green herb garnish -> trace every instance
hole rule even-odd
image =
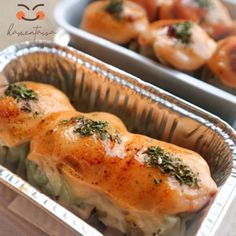
[[[38,96],[37,95],[32,89],[28,89],[24,84],[10,84],[6,90],[5,93],[6,96],[10,96],[17,100],[17,102],[21,102],[21,111],[26,112],[28,113],[32,111],[29,101],[33,100],[34,101],[38,100]]]
[[[75,124],[74,133],[78,133],[81,137],[86,137],[91,136],[95,134],[99,136],[101,140],[105,141],[103,140],[109,139],[118,143],[119,144],[121,143],[121,139],[118,133],[116,131],[116,134],[114,135],[109,134],[107,130],[106,130],[108,126],[108,122],[98,121],[93,120],[82,117],[74,117],[69,120],[63,120],[59,123],[63,125],[72,124],[70,123]]]
[[[18,101],[21,100],[29,101],[30,100],[36,100],[38,99],[37,95],[32,89],[28,89],[24,84],[10,84],[5,92],[6,97],[7,96],[10,96],[18,100]]]
[[[102,140],[104,140],[106,139],[108,134],[105,128],[107,127],[108,123],[106,122],[90,120],[90,119],[79,118],[77,119],[78,123],[74,130],[75,133],[79,133],[81,137],[90,136],[94,134],[98,134]]]
[[[180,184],[184,184],[191,187],[194,186],[198,187],[198,175],[193,172],[189,166],[185,165],[181,159],[179,158],[174,158],[171,153],[166,152],[161,148],[157,146],[153,146],[146,149],[148,150],[143,153],[146,154],[145,159],[145,163],[149,165],[148,166],[156,168],[159,168],[162,172],[170,175],[174,177]],[[154,179],[155,183],[156,179]]]
[[[208,8],[210,6],[211,2],[211,0],[194,0],[198,5],[200,7],[204,8]]]
[[[111,0],[107,5],[106,4],[105,11],[111,14],[118,20],[122,19],[121,18],[121,14],[123,10],[123,0]]]
[[[178,39],[183,43],[185,44],[189,44],[191,40],[192,33],[191,32],[192,22],[188,21],[185,22],[177,23],[173,25],[170,25],[168,31],[168,35],[172,37],[174,37]]]

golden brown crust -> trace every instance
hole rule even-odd
[[[74,110],[69,101],[67,97],[61,92],[52,86],[38,83],[30,82],[20,82],[15,85],[23,85],[27,88],[33,90],[37,95],[37,100],[31,100],[27,101],[19,99],[14,98],[11,96],[7,96],[5,93],[8,87],[7,85],[5,89],[1,89],[0,100],[0,138],[3,143],[8,146],[15,146],[27,142],[35,133],[41,120],[45,118],[49,114],[53,112],[61,111],[65,110]]]
[[[178,69],[186,71],[193,71],[203,66],[212,55],[216,47],[216,43],[195,23],[184,20],[161,20],[152,23],[147,31],[142,33],[139,38],[140,45],[152,45],[154,51],[158,59],[165,64],[170,65]],[[175,37],[171,34],[171,29],[178,24],[191,24],[188,30],[189,34],[190,34],[188,43],[184,43],[180,40]]]
[[[128,133],[125,129],[114,128],[112,124],[112,118],[108,122],[108,129],[111,133],[116,132],[120,135],[121,143],[115,143],[109,139],[101,140],[98,135],[85,137],[81,137],[78,133],[74,132],[74,124],[61,124],[62,120],[68,121],[73,117],[80,117],[91,118],[92,114],[85,114],[72,112],[54,114],[49,117],[40,126],[41,133],[32,139],[31,152],[28,158],[38,164],[42,168],[56,168],[62,176],[72,180],[72,187],[76,189],[76,183],[82,181],[90,185],[92,189],[97,189],[108,195],[112,201],[122,208],[125,209],[148,212],[155,215],[171,215],[186,212],[192,212],[197,210],[204,206],[214,195],[217,189],[215,183],[211,178],[209,168],[203,158],[198,154],[171,144],[166,143],[140,135]],[[174,156],[179,158],[192,169],[194,173],[198,173],[199,183],[199,187],[194,186],[190,187],[184,184],[180,184],[176,179],[162,172],[157,168],[151,167],[144,163],[144,151],[151,146],[158,146]],[[104,116],[104,112],[101,116],[97,113],[98,120]],[[154,182],[156,178],[159,183]]]
[[[7,97],[4,99],[0,99],[0,119],[10,119],[18,116],[20,112],[20,110],[17,105],[15,99],[11,97]]]
[[[211,59],[208,61],[208,65],[212,72],[219,78],[221,82],[227,86],[231,87],[236,88],[236,36],[231,36],[219,42],[216,50]]]
[[[106,7],[110,1],[106,0],[104,1],[97,1],[90,4],[85,9],[83,18],[81,24],[81,28],[89,32],[102,37],[111,41],[119,44],[123,44],[127,43],[133,39],[137,38],[137,37],[141,31],[145,30],[148,25],[148,22],[146,14],[142,7],[130,1],[123,1],[123,10],[121,14],[121,19],[118,19],[113,15],[105,11]]]

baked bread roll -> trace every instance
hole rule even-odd
[[[232,36],[219,41],[219,42],[216,50],[208,62],[208,66],[210,70],[211,70],[215,77],[215,79],[218,83],[219,87],[221,84],[227,87],[232,89],[236,95],[236,36]]]
[[[167,0],[169,1],[164,0],[160,0],[160,19],[181,19],[190,20],[195,22],[201,26],[208,34],[216,40],[222,39],[228,35],[232,32],[234,27],[233,25],[233,21],[227,9],[220,0],[204,0],[200,1],[194,0]]]
[[[139,44],[143,47],[152,47],[153,50],[158,60],[163,63],[184,71],[192,71],[196,70],[205,64],[215,51],[216,44],[197,24],[190,21],[180,20],[163,20],[152,23],[147,31],[142,33],[139,38]]]
[[[6,167],[22,177],[25,175],[25,158],[29,151],[29,141],[31,140],[32,136],[39,132],[38,126],[42,119],[43,119],[52,112],[74,110],[66,96],[62,92],[50,85],[31,82],[19,82],[8,85],[4,82],[1,82],[2,84],[0,88],[0,164]]]
[[[38,126],[41,120],[45,118],[49,114],[54,112],[63,111],[74,110],[67,97],[60,91],[54,87],[50,85],[43,84],[32,82],[20,82],[4,86],[1,87],[0,96],[0,139],[2,144],[9,147],[13,147],[23,143],[29,142],[32,137],[38,130]]]
[[[181,235],[181,214],[194,212],[205,206],[213,197],[217,190],[216,185],[211,177],[208,165],[200,155],[192,151],[167,143],[136,134],[129,133],[121,121],[115,116],[104,113],[92,113],[86,114],[72,111],[55,113],[40,123],[38,134],[32,138],[31,150],[28,156],[28,177],[38,186],[47,190],[52,196],[61,201],[77,207],[85,218],[89,216],[92,210],[96,209],[98,218],[107,226],[115,228],[128,235]]]
[[[80,27],[85,30],[89,32],[109,40],[118,44],[124,44],[128,43],[132,40],[137,38],[140,33],[145,30],[148,25],[148,21],[145,10],[137,4],[133,2],[125,0],[107,0],[103,1],[98,1],[90,3],[85,9],[84,13]]]

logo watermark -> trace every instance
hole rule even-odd
[[[45,24],[42,24],[46,17],[46,14],[44,10],[45,4],[41,3],[36,4],[32,7],[28,6],[29,5],[19,3],[18,5],[17,3],[17,11],[15,16],[17,20],[18,23],[11,23],[8,28],[7,32],[7,36],[10,37],[14,36],[21,37],[30,37],[26,39],[35,41],[39,38],[41,39],[49,36],[54,35],[57,33],[53,30],[49,30],[45,28]],[[30,21],[31,23],[27,29],[25,29],[27,25]],[[24,29],[21,28],[21,24],[23,24],[24,22]],[[31,22],[35,22],[34,26]]]
[[[19,20],[30,21],[43,20],[45,18],[45,14],[44,11],[40,10],[38,11],[37,8],[38,9],[45,6],[45,4],[38,4],[31,8],[33,9],[30,9],[27,5],[23,4],[17,4],[17,6],[23,8],[24,10],[25,11],[21,10],[16,13],[16,18]],[[33,11],[34,13],[36,9],[37,10],[36,14],[35,12],[35,17],[33,18],[28,18],[27,16],[27,12],[29,11]]]

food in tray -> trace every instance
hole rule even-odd
[[[234,31],[234,24],[232,19],[226,7],[218,0],[167,0],[169,1],[164,1],[160,4],[159,15],[160,19],[185,19],[193,21],[201,25],[206,31],[210,35],[217,40],[222,38],[228,35]]]
[[[143,1],[111,0],[104,1],[96,1],[89,4],[85,9],[81,24],[81,28],[87,31],[122,45],[127,46],[132,50],[136,51],[148,57],[175,68],[186,71],[193,71],[204,65],[209,58],[210,58],[216,47],[214,40],[209,37],[197,24],[191,21],[183,20],[162,20],[147,24],[147,18],[143,9],[134,2],[144,5]],[[133,31],[129,29],[133,27]],[[150,2],[149,5],[154,4]],[[113,9],[109,11],[106,9]]]
[[[64,204],[75,206],[79,215],[85,218],[95,211],[97,216],[105,225],[119,230],[128,235],[177,235],[182,235],[184,224],[184,214],[193,213],[205,206],[212,198],[217,191],[217,187],[210,175],[209,167],[203,158],[195,152],[141,135],[129,133],[122,122],[116,117],[107,113],[81,113],[73,111],[69,112],[61,112],[52,114],[42,121],[37,135],[33,137],[27,165],[28,175],[30,182],[42,189],[46,189],[49,194]]]
[[[232,36],[227,38],[226,38],[218,43],[217,49],[211,58],[208,62],[208,69],[202,73],[204,73],[203,77],[206,80],[213,83],[218,86],[223,86],[227,87],[224,89],[230,89],[231,91],[232,92],[236,94],[236,36]]]
[[[107,0],[101,1],[94,2],[87,6],[81,24],[81,28],[96,35],[100,36],[118,44],[125,44],[138,37],[139,33],[145,30],[148,25],[148,20],[144,9],[140,6],[130,1],[114,0],[112,1]]]
[[[152,48],[147,51],[153,50],[156,57],[159,61],[163,63],[184,71],[194,71],[199,68],[203,66],[212,55],[215,51],[216,45],[215,41],[210,38],[197,24],[190,21],[182,20],[160,20],[162,21],[157,21],[151,24],[149,28],[140,35],[139,39],[139,43],[144,52],[145,48]]]
[[[209,65],[208,61],[216,50],[217,44],[214,39],[220,39],[226,37],[231,37],[236,34],[236,23],[233,21],[226,8],[219,0],[175,0],[161,1],[151,0],[147,1],[139,0],[107,0],[103,1],[95,1],[87,5],[82,18],[81,28],[87,31],[121,45],[172,68],[189,73],[198,78],[217,85],[218,82],[211,77],[213,83],[205,78],[205,72],[206,65]],[[224,82],[225,86],[220,87],[230,92],[235,93],[232,89],[228,89],[227,86],[232,86]],[[231,78],[225,78],[227,82]],[[148,17],[144,16],[146,11]],[[150,20],[147,25],[147,18]]]
[[[19,82],[1,87],[0,110],[0,136],[2,144],[9,148],[9,154],[7,158],[11,159],[12,155],[16,157],[14,150],[15,146],[29,142],[31,147],[22,156],[21,165],[25,164],[28,181],[38,188],[63,204],[74,208],[80,217],[86,219],[95,212],[97,218],[107,226],[114,228],[128,235],[173,235],[180,235],[184,232],[185,218],[205,206],[214,196],[217,190],[216,185],[211,177],[208,165],[200,155],[192,151],[141,135],[129,133],[121,120],[112,114],[100,112],[90,113],[81,113],[74,110],[66,96],[55,88],[49,85],[30,82]],[[19,146],[18,152],[21,152],[24,146]]]
[[[0,91],[0,163],[6,166],[12,170],[16,168],[23,168],[24,164],[23,161],[28,149],[28,143],[35,134],[39,131],[38,128],[39,123],[49,114],[53,112],[71,110],[75,109],[71,105],[68,99],[62,92],[50,85],[31,82],[20,82],[7,85],[9,84],[1,84]],[[12,158],[7,158],[8,154]]]

